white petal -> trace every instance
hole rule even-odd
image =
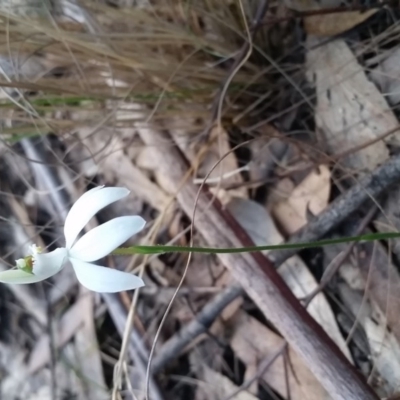
[[[112,293],[135,289],[144,286],[144,283],[142,279],[132,274],[113,269],[100,266],[72,258],[69,259],[74,269],[79,282],[88,289],[96,292],[105,293]]]
[[[78,240],[74,246],[70,249],[69,253],[71,257],[84,261],[95,261],[107,255],[117,248],[133,235],[141,231],[145,225],[144,219],[139,216],[123,216],[111,220],[91,230]]]
[[[61,270],[63,266],[67,260],[68,253],[67,249],[63,248],[58,248],[52,252],[46,253],[38,253],[33,256],[34,260],[33,267],[33,274],[44,279],[46,279],[54,275]]]
[[[105,187],[101,186],[90,190],[83,194],[74,204],[71,208],[65,220],[64,232],[66,243],[66,248],[70,248],[83,228],[96,213],[108,205],[125,197],[130,193],[128,189],[117,187]]]
[[[18,269],[11,269],[13,270],[8,270],[0,272],[0,282],[4,283],[13,284],[28,284],[38,282],[43,280],[46,279],[41,276],[34,275],[23,271]]]

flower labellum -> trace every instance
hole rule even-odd
[[[115,218],[91,230],[78,239],[78,235],[93,216],[99,211],[108,205],[127,196],[130,192],[126,188],[112,187],[96,187],[83,194],[72,207],[65,220],[64,231],[66,244],[64,248],[60,248],[48,253],[43,253],[41,248],[34,245],[30,247],[32,255],[16,260],[16,269],[0,272],[0,282],[12,284],[26,284],[42,281],[58,273],[69,260],[80,283],[87,288],[93,291],[105,293],[111,293],[134,289],[145,285],[143,280],[132,274],[94,264],[93,262],[102,258],[113,251],[131,237],[141,231],[145,225],[144,219],[139,216],[125,216]]]

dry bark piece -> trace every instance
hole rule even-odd
[[[398,121],[384,98],[374,84],[369,80],[355,56],[344,40],[335,40],[308,51],[307,58],[307,64],[309,79],[316,85],[317,97],[315,120],[329,154],[338,154],[349,149],[365,144],[377,138],[398,126]],[[342,165],[359,170],[373,170],[390,156],[385,143],[399,144],[399,133],[395,133],[340,160]],[[317,44],[315,40],[309,39],[309,45]]]

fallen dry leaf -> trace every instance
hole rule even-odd
[[[315,84],[317,93],[317,101],[315,119],[317,127],[321,134],[323,143],[330,154],[339,154],[347,150],[366,144],[398,126],[398,121],[384,98],[375,85],[367,77],[357,59],[344,40],[334,40],[321,46],[317,46],[308,51],[307,58],[308,75],[311,82]],[[399,144],[399,134],[395,133],[340,160],[341,164],[355,169],[372,170],[387,159],[389,155],[386,143]],[[310,47],[318,43],[310,37],[307,42]]]
[[[317,215],[325,209],[328,204],[329,200],[331,186],[330,181],[331,174],[329,168],[324,165],[320,165],[317,171],[312,171],[298,186],[294,188],[292,192],[286,200],[277,203],[272,210],[274,216],[287,235],[292,234],[302,227],[307,224],[307,213],[310,212],[314,215]]]
[[[271,359],[275,356],[277,351],[282,347],[284,340],[254,318],[242,312],[235,322],[233,337],[232,336],[231,345],[235,353],[250,370],[251,374],[246,371],[245,380],[251,379],[254,375],[254,364],[258,365],[265,359]],[[299,357],[289,348],[289,359],[290,366],[287,366],[287,370],[290,390],[290,398],[293,400],[328,400],[330,397],[307,368]],[[284,398],[288,398],[285,377],[285,369],[283,356],[279,356],[262,375],[260,378],[264,380],[276,391]]]
[[[289,8],[299,11],[306,11],[327,8],[337,7],[341,5],[341,0],[284,0],[285,5]]]
[[[227,206],[228,209],[253,240],[256,245],[269,244],[278,244],[283,242],[283,237],[278,231],[271,217],[266,210],[259,204],[251,200],[239,199],[233,199]],[[279,272],[296,297],[303,298],[314,291],[318,286],[317,282],[302,260],[297,255],[288,260],[279,268]],[[314,318],[325,330],[347,357],[351,359],[349,351],[339,330],[332,310],[323,293],[319,293],[313,300],[308,307],[308,311]]]
[[[211,188],[212,192],[215,189],[219,198],[224,202],[232,196],[247,198],[247,190],[245,187],[226,190],[223,188],[228,188],[232,185],[236,186],[243,183],[243,179],[240,173],[237,159],[229,143],[229,137],[226,131],[222,128],[215,127],[210,133],[208,142],[206,143],[195,141],[185,133],[177,129],[171,131],[172,134],[177,144],[195,169],[196,173],[195,182],[200,184],[205,176],[208,174],[218,161],[222,160],[207,179],[207,183]]]
[[[400,71],[398,67],[400,62],[400,48],[392,49],[386,53],[386,57],[379,63],[378,67],[373,70],[370,75],[371,79],[377,84],[380,89],[382,93],[391,105],[397,104],[400,100]]]
[[[189,287],[193,288],[193,293],[195,293],[197,288],[201,288],[212,287],[216,289],[228,286],[234,283],[234,280],[228,270],[213,256],[204,254],[193,254],[189,270],[185,279],[185,284]],[[243,303],[243,298],[240,296],[229,304],[222,312],[220,316],[222,320],[228,320],[234,315]],[[192,303],[190,309],[186,310],[191,320],[194,316],[193,309],[196,306]],[[185,307],[182,307],[181,312],[185,311]]]
[[[285,5],[291,9],[304,12],[315,10],[324,10],[343,7],[342,12],[335,12],[317,15],[307,16],[303,18],[304,28],[307,33],[318,36],[330,36],[337,35],[346,31],[365,21],[366,20],[378,11],[378,9],[371,9],[364,11],[346,11],[346,7],[351,6],[347,1],[345,5],[341,0],[285,0]]]
[[[271,192],[268,197],[267,202],[267,209],[270,210],[274,208],[276,204],[287,200],[293,191],[296,186],[294,182],[289,178],[283,178],[276,183],[271,189]]]
[[[374,300],[386,317],[386,323],[393,334],[400,340],[400,325],[398,316],[398,312],[400,305],[400,275],[392,259],[384,245],[376,242],[374,243],[363,243],[357,244],[355,251],[357,257],[352,256],[346,261],[343,264],[339,271],[340,275],[352,289],[362,291],[367,291],[369,298]],[[336,245],[324,247],[325,263],[329,263],[342,251],[346,248],[346,245]]]
[[[268,178],[274,170],[274,169],[280,162],[287,150],[288,144],[283,140],[278,139],[283,136],[278,130],[271,126],[266,126],[263,130],[263,136],[252,141],[247,146],[251,153],[251,160],[248,165],[249,171],[250,181],[257,182],[258,180],[260,186],[262,185],[264,180]]]
[[[349,11],[343,12],[303,17],[305,31],[309,34],[317,36],[332,36],[337,35],[351,29],[357,25],[362,23],[376,13],[379,9],[371,9],[364,12],[356,11]]]
[[[237,390],[238,386],[233,383],[229,378],[214,370],[208,367],[204,366],[203,369],[202,374],[204,382],[199,388],[206,396],[205,398],[208,400],[218,400],[226,398]],[[238,393],[233,399],[240,400],[257,400],[257,398],[245,390]]]
[[[374,301],[364,299],[365,293],[353,290],[348,285],[342,284],[339,287],[341,297],[347,307],[357,319],[357,323],[362,326],[368,339],[369,346],[371,353],[371,358],[374,368],[373,375],[379,375],[379,385],[378,389],[381,396],[388,395],[400,389],[400,347],[398,342],[394,335],[388,330],[386,318]]]
[[[106,181],[113,182],[117,186],[119,185],[124,186],[131,190],[134,195],[146,201],[157,210],[163,210],[165,206],[169,203],[169,196],[149,179],[142,171],[133,164],[130,158],[126,155],[124,150],[125,146],[118,135],[113,136],[111,131],[105,129],[96,133],[96,135],[92,135],[90,129],[82,128],[78,133],[84,148],[89,148],[96,163],[97,171],[101,171],[106,177]]]

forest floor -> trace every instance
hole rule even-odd
[[[139,215],[146,220],[146,228],[124,245],[168,245],[225,248],[301,243],[400,230],[400,67],[400,13],[397,2],[320,0],[254,1],[187,1],[129,0],[69,1],[3,0],[0,4],[0,30],[3,36],[0,58],[0,271],[15,267],[15,260],[28,256],[33,243],[49,251],[65,246],[63,224],[71,205],[86,191],[100,185],[129,188],[130,195],[100,211],[89,223],[89,229],[120,215]],[[270,251],[228,254],[173,252],[159,254],[109,255],[98,263],[142,276],[146,286],[133,292],[94,293],[80,285],[70,265],[44,282],[27,285],[0,284],[0,393],[3,400],[134,399],[171,400],[340,400],[397,399],[400,392],[400,240],[388,238]]]

